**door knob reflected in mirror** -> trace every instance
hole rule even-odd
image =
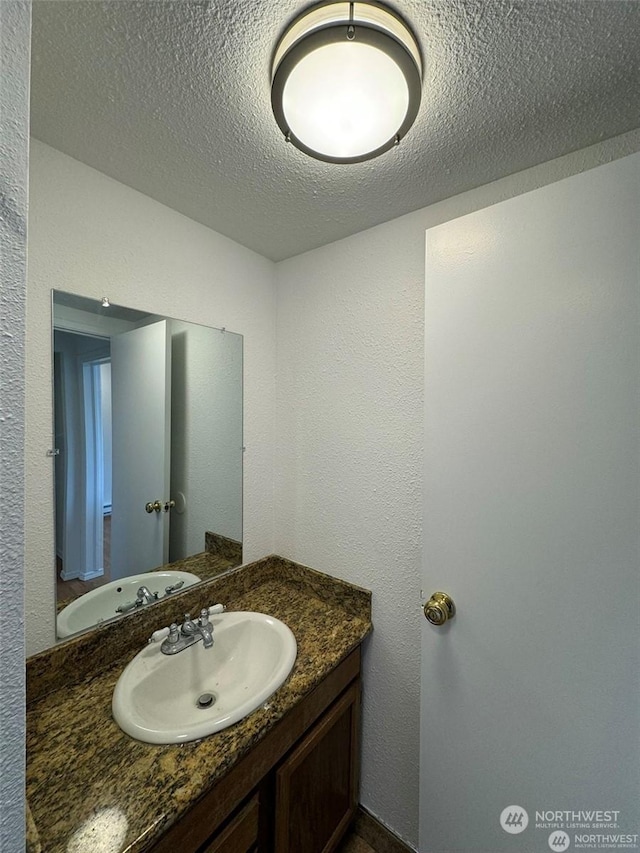
[[[450,596],[442,592],[435,592],[426,603],[423,608],[426,619],[434,626],[441,626],[454,617],[456,611],[454,603]]]
[[[160,513],[161,511],[166,513],[176,506],[176,502],[174,500],[170,500],[162,502],[159,500],[152,502],[147,502],[145,506],[145,511],[149,514],[153,512]]]

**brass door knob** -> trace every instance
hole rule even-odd
[[[163,508],[162,504],[158,499],[154,502],[148,502],[145,506],[145,511],[150,514],[154,512],[159,513]]]
[[[426,603],[423,608],[426,619],[433,625],[438,626],[442,626],[450,619],[454,617],[456,612],[454,603],[450,596],[445,593],[439,592],[435,592]]]

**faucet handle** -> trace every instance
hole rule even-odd
[[[154,631],[148,641],[150,643],[158,642],[164,639],[169,636],[170,630],[169,626],[164,628]]]
[[[181,627],[181,631],[183,635],[187,636],[191,636],[196,632],[197,628],[194,622],[193,622],[189,613],[185,613],[184,618],[184,622]]]
[[[137,600],[124,603],[120,605],[116,608],[115,612],[124,614],[140,606],[140,601],[136,599]]]
[[[206,627],[212,629],[211,624],[209,620],[209,608],[203,608],[200,613],[198,621],[198,625],[202,627]]]
[[[163,641],[161,647],[161,653],[171,655],[181,650],[181,644],[180,629],[176,623],[172,623],[168,629],[165,629],[169,632],[167,637]]]
[[[166,641],[170,646],[178,642],[180,637],[178,624],[172,623],[169,627],[165,627],[154,632],[152,634],[148,642],[151,643],[162,641]]]

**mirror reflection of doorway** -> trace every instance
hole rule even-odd
[[[169,513],[144,511],[150,500],[168,501],[170,472],[171,354],[169,323],[164,319],[104,337],[82,330],[54,328],[55,432],[58,452],[56,474],[56,580],[59,607],[96,587],[132,574],[133,567],[146,572],[169,562]]]
[[[55,458],[56,512],[57,610],[94,587],[154,569],[202,552],[207,535],[240,544],[242,531],[242,337],[233,333],[147,313],[95,299],[53,291],[55,446],[61,454]],[[102,362],[110,362],[111,447],[106,450],[107,418],[98,414],[99,404],[106,411],[109,396]],[[101,467],[91,462],[91,448],[96,458],[101,455],[101,441],[105,443],[103,474],[104,490],[111,473],[111,496],[98,497]],[[102,573],[88,577],[92,563],[100,569],[98,537],[102,536]],[[79,512],[90,505],[101,506],[101,524],[87,512]],[[66,506],[77,512],[77,524],[67,521]],[[75,388],[75,395],[65,395],[65,387]],[[149,505],[161,510],[148,512]],[[102,423],[102,440],[97,428]]]
[[[111,372],[109,340],[56,329],[54,337],[55,431],[57,449],[55,487],[56,515],[56,577],[58,601],[63,602],[110,581],[111,481]]]

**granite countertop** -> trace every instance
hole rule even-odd
[[[171,563],[160,566],[153,571],[165,571],[172,570],[190,572],[198,576],[203,581],[211,579],[227,571],[231,568],[238,566],[239,560],[232,561],[223,555],[204,551]]]
[[[190,808],[200,795],[222,778],[278,721],[363,640],[371,629],[369,592],[275,556],[233,570],[130,617],[128,621],[71,640],[27,660],[28,705],[27,714],[27,797],[36,832],[31,849],[54,853],[131,853],[148,850],[164,831]],[[123,666],[141,648],[152,631],[188,610],[192,612],[221,600],[229,610],[265,611],[287,623],[297,637],[298,655],[290,677],[268,703],[237,724],[197,742],[178,745],[154,746],[135,741],[121,731],[111,716],[111,695]]]

